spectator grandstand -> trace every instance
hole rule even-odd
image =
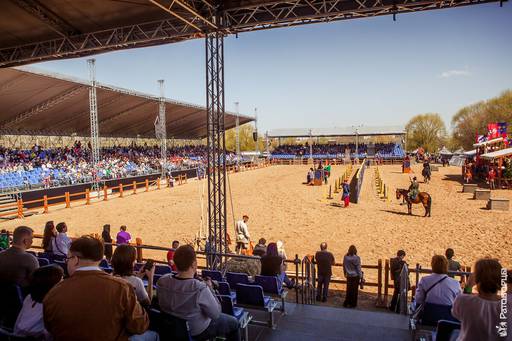
[[[90,146],[85,147],[79,142],[75,142],[74,145],[61,148],[49,149],[36,145],[29,149],[11,149],[0,146],[0,191],[13,190],[23,190],[42,187],[51,187],[90,182],[96,177],[99,180],[117,179],[129,176],[137,176],[161,172],[160,146],[140,146],[134,145],[127,147],[120,146],[101,149],[101,155],[100,162],[96,167],[90,163]],[[202,168],[206,161],[206,147],[202,145],[188,145],[168,148],[167,153],[167,167],[169,171],[189,169],[198,167]],[[231,163],[235,158],[233,153],[227,153],[227,162]]]
[[[312,144],[312,158],[345,158],[345,150],[349,149],[351,154],[351,158],[362,158],[368,155],[369,144],[359,144],[357,147],[358,154],[356,155],[356,143],[349,143],[347,144]],[[284,144],[277,147],[271,153],[273,158],[283,159],[299,157],[309,157],[310,150],[308,142],[304,144]],[[381,158],[402,158],[405,154],[402,148],[399,144],[391,143],[375,143],[374,148],[375,156]]]

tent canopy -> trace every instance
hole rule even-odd
[[[473,148],[474,146],[475,148],[488,145],[500,142],[504,140],[503,137],[499,137],[491,140],[485,141],[479,143],[473,144]]]
[[[38,135],[69,136],[73,134],[80,136],[90,136],[89,103],[89,82],[75,78],[41,72],[26,68],[0,68],[0,133],[15,135]],[[159,98],[151,95],[103,84],[97,83],[97,100],[100,137],[133,137],[155,138],[155,120],[158,114]],[[168,138],[189,139],[204,138],[207,134],[206,107],[166,99],[166,121]],[[225,126],[228,130],[236,125],[236,115],[232,113],[225,113]],[[240,115],[240,125],[252,121],[251,117]]]
[[[439,152],[440,155],[452,155],[452,154],[444,145],[443,147]]]

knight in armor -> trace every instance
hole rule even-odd
[[[419,184],[417,180],[417,177],[413,177],[411,184],[409,187],[409,197],[411,200],[415,200],[419,192]]]

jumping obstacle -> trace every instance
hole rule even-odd
[[[378,167],[375,167],[375,173],[374,171],[375,179],[375,185],[378,197],[387,200],[389,200],[389,186],[386,185],[383,181],[380,175],[380,173]]]
[[[333,199],[332,194],[332,185],[329,185],[329,190],[328,194],[329,192],[327,199]]]
[[[488,189],[476,189],[474,193],[474,199],[477,200],[487,200],[491,199],[491,191]]]
[[[337,194],[339,193],[339,184],[338,179],[335,179],[334,189],[334,193]]]
[[[477,188],[477,184],[463,184],[463,193],[469,193],[474,194]]]
[[[506,198],[490,198],[487,204],[487,208],[490,210],[495,210],[508,211],[510,207],[510,200]]]

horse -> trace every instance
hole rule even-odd
[[[431,212],[432,200],[431,196],[425,192],[419,192],[415,199],[413,201],[409,196],[409,190],[405,189],[396,189],[396,197],[398,201],[402,196],[407,203],[408,209],[408,214],[412,216],[412,204],[423,204],[425,209],[425,213],[424,217],[428,216],[429,217],[431,216]]]
[[[423,168],[422,173],[423,178],[424,176],[424,183],[427,184],[428,184],[431,179],[431,172],[429,168],[427,169],[428,168]]]

